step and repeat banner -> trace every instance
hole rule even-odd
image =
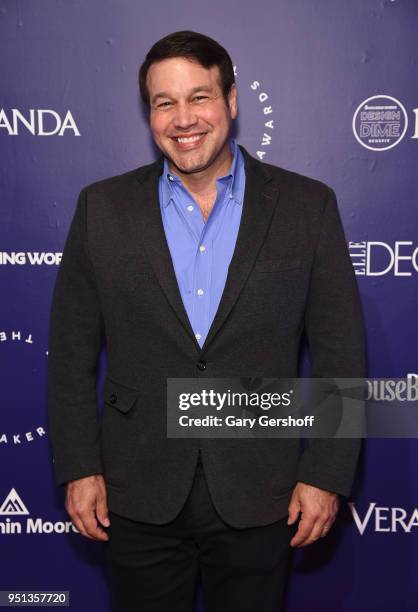
[[[0,372],[2,393],[0,431],[0,590],[69,590],[73,610],[109,610],[102,546],[75,533],[64,511],[64,491],[54,486],[47,422],[46,392],[47,342],[51,296],[65,240],[80,189],[87,184],[151,162],[156,154],[139,101],[137,71],[148,49],[160,37],[180,29],[193,29],[214,37],[229,50],[234,63],[239,94],[238,141],[261,160],[325,181],[335,190],[362,299],[366,323],[370,377],[401,378],[418,373],[418,85],[418,2],[414,0],[273,0],[148,2],[131,0],[38,0],[0,0],[0,292]],[[312,547],[294,552],[287,599],[288,612],[414,612],[418,605],[418,442],[414,439],[380,439],[365,442],[355,486],[331,534]],[[204,610],[198,596],[196,610]]]

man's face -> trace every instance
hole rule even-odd
[[[155,142],[177,172],[186,174],[204,171],[214,165],[219,168],[230,159],[229,135],[232,121],[237,115],[236,87],[232,86],[227,104],[222,94],[219,69],[216,65],[208,70],[195,61],[180,57],[162,60],[151,65],[147,77],[147,84],[150,100],[150,126]]]

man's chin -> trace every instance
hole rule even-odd
[[[204,171],[208,167],[207,163],[200,162],[188,163],[181,163],[179,160],[177,163],[175,159],[170,159],[170,163],[174,171],[180,172],[182,174],[193,174],[198,173]]]
[[[207,166],[197,165],[199,166],[181,168],[180,166],[178,169],[182,174],[195,174],[201,172],[205,170]]]

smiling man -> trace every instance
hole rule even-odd
[[[151,133],[163,156],[151,165],[90,185],[82,190],[64,250],[53,296],[49,349],[49,412],[57,482],[67,487],[66,507],[74,524],[84,536],[104,541],[114,610],[169,611],[192,611],[196,583],[200,575],[207,612],[277,612],[281,609],[289,549],[308,545],[327,534],[337,514],[338,496],[349,494],[360,447],[357,440],[312,440],[302,453],[297,439],[169,439],[166,435],[166,378],[296,377],[302,337],[308,337],[312,377],[360,377],[364,375],[364,346],[360,303],[333,191],[324,184],[254,159],[230,137],[238,111],[237,93],[230,56],[215,40],[194,32],[176,32],[156,42],[140,68],[140,92],[149,112]],[[109,361],[103,390],[104,412],[99,420],[96,402],[97,364],[104,337]]]
[[[150,125],[154,140],[163,153],[172,172],[176,173],[200,207],[205,222],[215,203],[217,192],[216,178],[225,176],[231,168],[232,156],[230,137],[231,125],[237,114],[237,96],[233,73],[225,75],[226,83],[222,83],[218,64],[205,67],[200,63],[187,57],[180,56],[160,60],[151,64],[144,77],[145,67],[141,74],[142,92],[150,107]]]
[[[197,184],[204,176],[207,182],[214,182],[216,178],[227,173],[231,164],[231,153],[229,143],[231,124],[237,115],[237,100],[235,83],[232,83],[224,98],[218,66],[206,68],[195,61],[182,57],[168,58],[150,65],[147,75],[146,85],[151,107],[150,124],[154,140],[175,170],[180,173],[183,180],[191,175],[201,173],[195,179]]]

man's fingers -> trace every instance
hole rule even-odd
[[[67,503],[67,511],[74,525],[80,533],[82,535],[96,540],[107,541],[108,537],[107,533],[99,526],[94,509],[93,507],[75,509],[71,503]]]
[[[318,520],[314,525],[308,537],[301,544],[301,546],[307,546],[313,543],[320,538],[323,531],[324,525],[323,521]]]
[[[335,521],[337,513],[333,511],[333,513],[329,519],[327,520],[323,526],[322,531],[320,537],[325,537],[329,532],[332,526]]]
[[[289,509],[288,522],[287,520],[288,525],[290,525],[294,524],[297,520],[299,516],[299,510],[290,510],[290,507]]]
[[[298,547],[307,546],[318,540],[318,539],[327,535],[336,516],[320,516],[320,517],[302,520],[299,524],[298,530],[290,544],[294,547]]]
[[[110,524],[108,513],[105,483],[102,475],[99,474],[68,482],[66,496],[66,508],[74,525],[83,536],[102,541],[106,541],[110,538],[100,524],[107,528]]]
[[[299,547],[308,545],[314,542],[320,538],[326,536],[337,515],[339,503],[338,495],[322,489],[300,482],[298,482],[293,492],[291,501],[289,505],[289,525],[293,519],[295,506],[301,511],[301,519],[298,525],[297,531],[289,544],[293,547]]]
[[[86,535],[86,536],[96,540],[104,541],[108,541],[108,536],[106,532],[98,525],[96,517],[94,511],[90,510],[89,511],[77,514],[77,518],[82,525],[83,531],[81,531],[82,535]]]
[[[79,532],[82,535],[86,537],[90,538],[93,537],[89,535],[86,531],[82,521],[77,515],[67,510],[67,511],[74,526]]]
[[[300,504],[298,500],[297,501],[296,496],[293,496],[289,505],[288,510],[288,525],[290,525],[294,524],[297,520],[299,516],[300,512]]]
[[[303,516],[299,523],[297,531],[289,544],[293,547],[297,547],[304,544],[303,543],[309,536],[312,530],[315,523],[315,519],[313,517],[309,517]]]
[[[97,503],[96,510],[96,516],[99,523],[105,527],[108,527],[110,524],[108,513],[107,501],[105,496],[99,498]]]

